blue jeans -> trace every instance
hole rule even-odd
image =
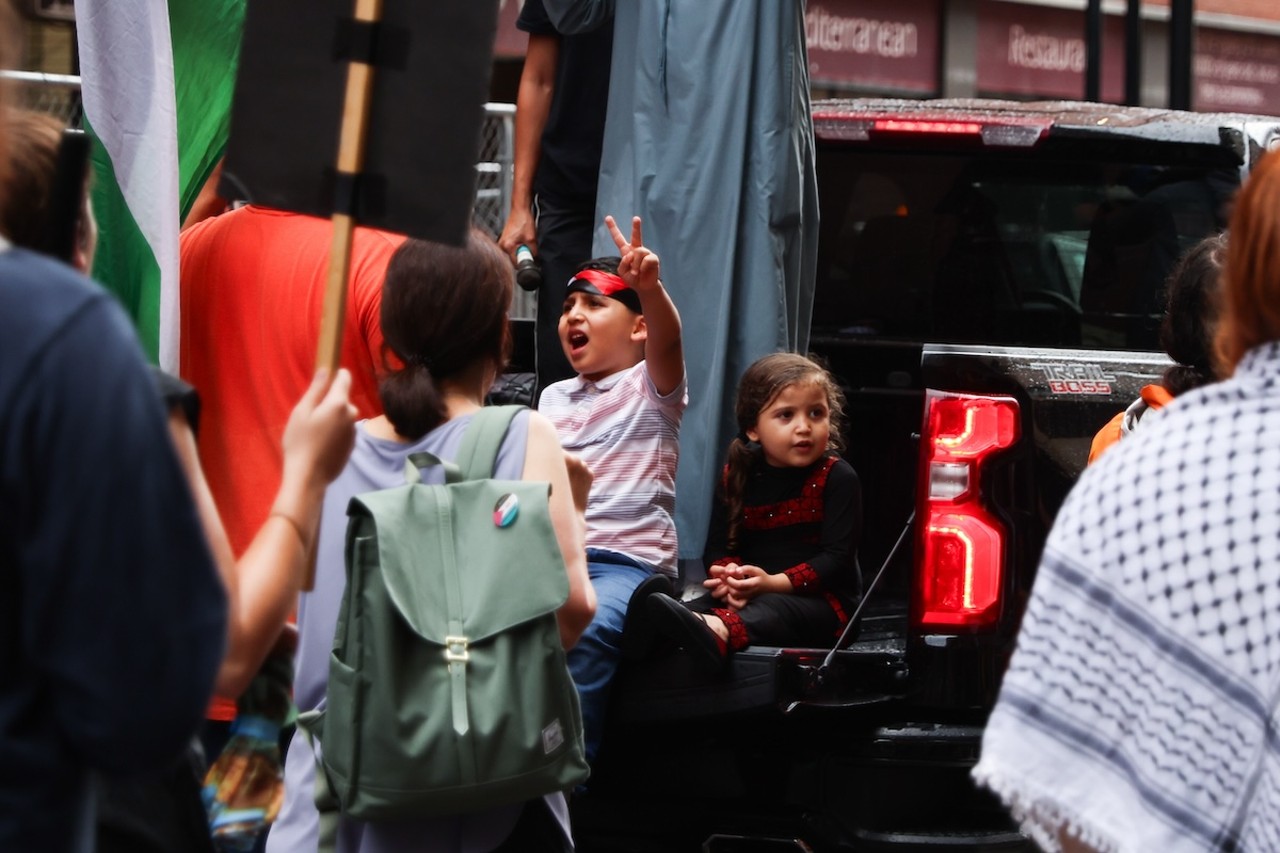
[[[620,643],[628,603],[637,586],[655,571],[651,566],[618,553],[588,547],[587,552],[589,576],[597,596],[597,608],[594,618],[575,646],[567,653],[568,667],[579,692],[585,733],[586,759],[593,764],[602,738],[610,685],[616,673],[621,656]]]

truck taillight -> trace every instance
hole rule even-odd
[[[965,135],[978,136],[982,133],[983,125],[977,122],[963,121],[913,120],[891,119],[880,119],[874,122],[872,129],[876,131],[894,133],[924,133],[946,135]]]
[[[920,628],[936,630],[985,627],[999,619],[1005,535],[1004,525],[982,504],[981,487],[984,465],[992,455],[1015,444],[1020,434],[1018,403],[1012,398],[931,392],[927,398],[922,448],[922,470],[918,501],[919,537],[915,618]]]
[[[866,141],[881,137],[898,141],[909,138],[965,138],[985,146],[1004,147],[1033,147],[1046,137],[1052,124],[1050,120],[1028,116],[977,116],[958,118],[931,114],[926,110],[911,109],[890,115],[854,109],[843,109],[838,106],[814,111],[815,133],[822,138],[855,141]]]

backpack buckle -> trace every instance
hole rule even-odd
[[[445,659],[450,663],[458,662],[465,663],[469,662],[468,639],[462,636],[447,636],[444,638],[445,648]]]

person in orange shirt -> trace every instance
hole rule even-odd
[[[1110,447],[1132,432],[1148,412],[1159,410],[1178,395],[1218,380],[1212,361],[1212,345],[1217,321],[1219,280],[1228,236],[1224,233],[1205,238],[1185,254],[1169,276],[1166,310],[1160,330],[1161,345],[1175,363],[1165,370],[1159,383],[1142,387],[1139,397],[1125,410],[1115,415],[1095,436],[1092,442],[1088,461],[1091,465]]]
[[[268,516],[283,472],[281,439],[292,408],[312,383],[332,234],[329,220],[251,205],[203,219],[181,232],[181,291],[180,376],[200,391],[202,406],[198,451],[214,502],[220,510],[233,555],[242,556]],[[340,363],[351,373],[350,399],[363,419],[382,413],[377,390],[384,342],[379,323],[382,284],[389,259],[404,237],[362,227],[354,235]],[[210,709],[204,747],[211,760],[219,752],[235,713],[235,701],[218,697]]]

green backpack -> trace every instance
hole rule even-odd
[[[572,788],[587,778],[579,703],[562,648],[555,613],[568,596],[568,579],[550,518],[548,483],[491,480],[497,451],[518,406],[480,409],[462,437],[456,466],[425,453],[411,455],[406,464],[406,485],[360,495],[351,499],[346,544],[347,581],[331,654],[326,707],[298,721],[323,746],[317,781],[318,802],[323,812],[326,786],[342,815],[363,820],[434,816],[479,810]],[[447,475],[444,485],[421,484],[418,467],[442,465]]]

